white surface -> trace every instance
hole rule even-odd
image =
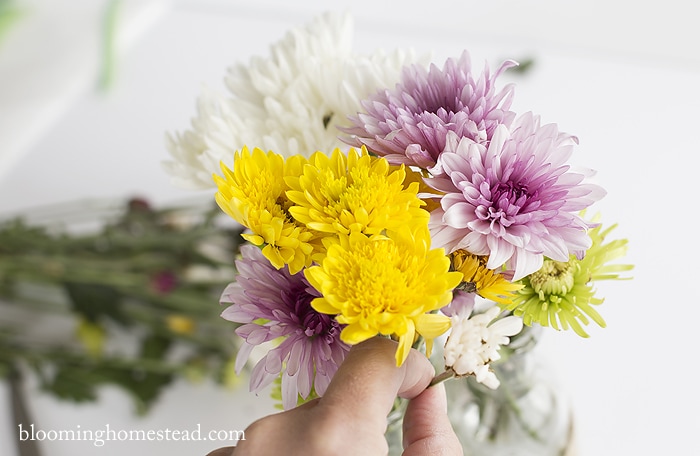
[[[0,178],[9,171],[15,162],[40,139],[86,90],[97,87],[100,73],[104,65],[105,21],[109,0],[73,0],[69,2],[49,0],[20,0],[15,2],[21,14],[0,44],[0,145]],[[143,31],[164,11],[165,3],[161,0],[121,0],[118,5],[114,49],[117,56],[133,45]]]
[[[336,2],[355,13],[358,49],[401,46],[435,51],[437,62],[468,47],[477,61],[534,56],[536,63],[530,75],[516,80],[516,111],[533,110],[581,139],[574,160],[598,170],[598,180],[610,193],[598,206],[606,222],[621,224],[614,234],[631,239],[627,261],[637,264],[633,281],[600,284],[606,301],[601,310],[609,325],[605,330],[591,328],[591,339],[583,340],[570,333],[548,333],[542,348],[574,401],[581,456],[621,455],[700,454],[700,401],[695,384],[696,336],[700,310],[692,285],[699,268],[694,263],[700,254],[694,230],[697,171],[700,153],[695,134],[700,116],[700,55],[693,11],[679,0],[663,3],[620,1],[512,1],[401,2],[401,8],[374,1]],[[220,88],[226,66],[255,54],[265,54],[268,44],[328,6],[326,2],[307,0],[293,8],[280,0],[260,0],[256,2],[177,1],[119,63],[115,87],[106,94],[88,90],[43,134],[37,135],[0,181],[0,212],[78,198],[143,194],[160,202],[193,195],[173,188],[159,165],[167,156],[163,143],[164,132],[187,128],[202,83]],[[150,428],[200,423],[210,429],[235,428],[253,419],[237,397],[208,388],[179,386],[167,393],[147,421]],[[112,423],[142,427],[132,418],[126,397],[108,390],[101,405],[76,407],[55,402],[34,392],[33,414],[46,427]],[[82,442],[48,447],[52,456],[83,454],[120,455],[127,451],[179,455],[203,454],[213,446],[181,446],[107,445],[96,450]],[[7,406],[0,398],[0,454],[13,454],[12,441],[16,436],[2,412]]]

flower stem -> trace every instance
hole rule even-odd
[[[449,368],[440,374],[435,376],[432,380],[429,385],[429,387],[436,385],[444,381],[455,377],[455,373],[453,369]]]

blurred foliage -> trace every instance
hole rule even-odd
[[[518,60],[518,65],[507,69],[508,72],[522,75],[530,73],[535,63],[535,59],[531,57],[525,57]]]
[[[112,86],[115,75],[115,65],[116,61],[115,52],[115,36],[122,2],[119,0],[111,0],[107,2],[103,21],[102,60],[102,66],[99,81],[99,87],[102,89],[108,89]]]
[[[21,8],[17,6],[15,0],[0,0],[0,42],[2,40],[9,29],[20,19],[24,12]]]
[[[146,413],[164,388],[180,377],[194,382],[209,378],[223,385],[236,384],[232,361],[238,348],[233,324],[220,318],[219,295],[235,274],[232,268],[239,246],[241,227],[224,224],[228,219],[212,204],[197,204],[155,209],[144,200],[133,199],[97,208],[92,204],[78,203],[55,209],[41,221],[42,211],[33,211],[0,222],[0,375],[27,370],[35,374],[44,390],[58,398],[82,402],[96,400],[101,385],[116,385],[131,394],[139,414]]]

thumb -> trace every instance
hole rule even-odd
[[[410,399],[420,394],[428,385],[434,374],[434,369],[426,357],[415,350],[411,350],[407,359],[401,367],[396,366],[395,355],[397,343],[386,338],[375,337],[352,347],[346,358],[340,366],[327,390],[318,403],[318,407],[332,409],[335,414],[343,414],[348,422],[361,423],[366,426],[371,426],[382,433],[386,427],[386,418],[391,409],[397,395]]]
[[[425,390],[409,402],[403,422],[403,436],[404,451],[403,456],[425,456],[429,455],[452,456],[463,456],[462,447],[447,416],[447,400],[444,385],[440,383]]]

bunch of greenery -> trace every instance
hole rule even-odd
[[[51,213],[33,211],[0,222],[0,375],[16,380],[21,374],[34,373],[45,391],[59,398],[77,401],[95,401],[100,386],[109,384],[121,387],[133,396],[137,413],[145,414],[163,389],[179,378],[196,381],[209,378],[224,385],[236,384],[233,361],[238,348],[232,324],[221,319],[217,302],[222,289],[233,279],[233,260],[238,251],[241,227],[228,223],[213,204],[185,204],[156,210],[144,200],[133,199],[115,203],[82,202],[54,208]]]

